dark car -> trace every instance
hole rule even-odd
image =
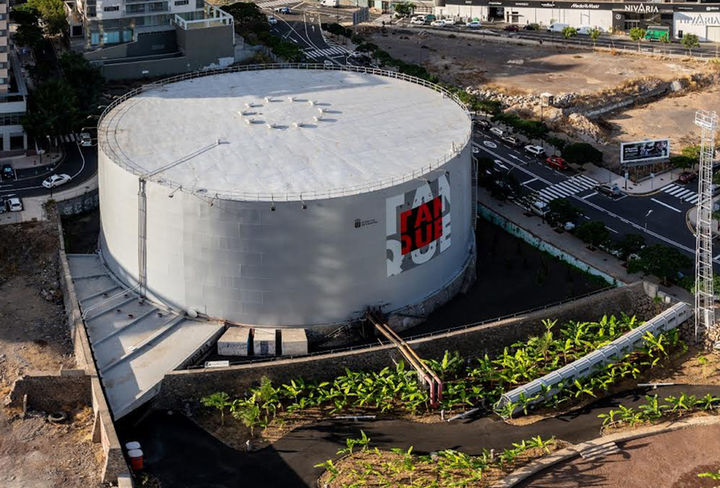
[[[520,30],[518,26],[516,25],[514,25],[510,24],[512,25],[507,25],[504,29],[505,31],[512,32],[517,32]]]
[[[682,183],[688,183],[696,179],[697,178],[697,174],[693,172],[685,171],[680,174],[678,180]]]
[[[611,186],[606,184],[599,184],[594,187],[594,190],[600,193],[612,198],[619,197],[622,193],[619,187],[616,185]]]
[[[13,179],[15,176],[14,170],[10,164],[5,164],[3,165],[2,166],[2,179]]]

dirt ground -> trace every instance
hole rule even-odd
[[[386,35],[376,31],[365,34],[369,39],[397,59],[423,65],[444,80],[462,86],[480,86],[500,88],[511,94],[567,93],[572,92],[587,94],[618,85],[624,81],[650,75],[660,79],[673,79],[694,72],[702,66],[696,63],[673,60],[660,60],[648,57],[620,54],[548,47],[516,45],[510,41],[503,43],[458,37],[450,39],[446,33],[436,35],[400,30],[388,29]]]
[[[605,120],[613,126],[610,136],[614,142],[625,142],[646,139],[671,137],[671,149],[673,153],[679,153],[682,147],[699,143],[699,129],[694,123],[695,112],[699,109],[720,110],[720,87],[713,86],[705,90],[686,94],[681,96],[664,98],[655,102],[606,117]]]
[[[639,439],[619,444],[622,452],[597,460],[586,460],[578,458],[555,466],[519,486],[537,488],[551,487],[556,488],[606,487],[643,488],[651,487],[658,488],[697,488],[714,487],[720,483],[706,478],[697,478],[698,473],[716,471],[720,468],[720,444],[717,440],[720,433],[720,426],[714,425],[677,431]]]
[[[59,288],[57,261],[57,231],[54,223],[42,222],[0,227],[0,338],[0,398],[4,399],[15,379],[27,372],[35,370],[56,371],[62,366],[73,367],[72,347],[65,319],[61,292]],[[70,412],[70,420],[62,425],[47,422],[45,413],[32,414],[23,420],[13,412],[0,408],[0,485],[4,488],[85,487],[99,486],[99,446],[90,442],[92,415],[86,411]]]

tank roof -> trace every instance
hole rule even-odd
[[[467,144],[471,129],[469,115],[464,107],[421,80],[413,83],[378,70],[368,73],[353,70],[291,69],[276,68],[206,75],[175,82],[146,86],[135,95],[120,102],[103,116],[99,127],[100,147],[114,161],[136,174],[189,191],[199,191],[224,198],[243,199],[309,199],[353,194],[383,188],[423,174],[443,164]]]

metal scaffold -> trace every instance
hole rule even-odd
[[[717,126],[717,112],[698,110],[695,117],[695,124],[701,128],[701,148],[699,162],[698,195],[696,234],[695,273],[695,337],[697,342],[703,342],[706,346],[711,348],[719,344],[720,335],[715,323],[713,279],[712,231],[712,170],[715,145],[715,133]]]

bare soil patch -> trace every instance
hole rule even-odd
[[[52,221],[18,225],[0,226],[0,344],[0,398],[4,398],[15,379],[30,371],[57,371],[62,367],[73,367],[75,363],[58,280],[58,239],[56,223]],[[99,486],[99,445],[93,445],[90,439],[93,416],[88,411],[70,412],[70,419],[64,424],[49,424],[44,413],[38,413],[22,419],[13,412],[0,408],[0,485],[4,488],[85,487]]]
[[[478,38],[452,37],[444,33],[435,35],[416,31],[388,29],[386,35],[376,30],[364,32],[364,36],[394,57],[403,61],[422,65],[444,80],[464,87],[471,86],[501,89],[509,94],[568,93],[588,94],[617,85],[628,80],[649,76],[665,80],[673,79],[704,69],[704,65],[690,61],[666,60],[628,54],[616,55],[605,52],[591,52],[583,50],[513,44],[510,37],[503,42],[492,42]]]
[[[578,458],[559,464],[518,486],[524,487],[583,488],[587,486],[604,487],[645,488],[649,487],[662,488],[708,488],[716,486],[719,482],[704,478],[698,478],[697,473],[715,471],[720,467],[720,444],[716,441],[720,433],[720,426],[714,425],[676,431],[638,439],[619,444],[621,452],[601,459],[589,460]]]

